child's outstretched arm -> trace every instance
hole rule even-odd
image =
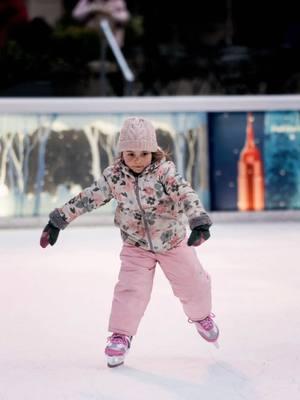
[[[49,215],[49,221],[43,230],[40,240],[41,247],[45,248],[49,244],[53,246],[58,238],[59,231],[65,229],[74,219],[83,214],[99,207],[105,204],[111,200],[113,196],[110,188],[104,174],[104,170],[103,176],[89,187],[85,189],[66,203],[63,207],[54,209]]]
[[[166,190],[174,202],[181,202],[185,213],[188,219],[190,228],[192,231],[188,240],[188,245],[198,246],[199,245],[210,237],[209,229],[212,223],[202,204],[202,203],[198,196],[189,183],[177,173],[175,166],[173,162],[167,162],[165,164],[162,176],[163,183]]]

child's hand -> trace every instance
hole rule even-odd
[[[42,233],[40,240],[40,246],[44,248],[48,246],[49,243],[52,247],[56,242],[59,234],[59,231],[61,230],[56,227],[49,221],[47,225],[45,227]]]
[[[209,239],[210,235],[209,229],[210,225],[201,225],[196,227],[192,230],[192,231],[188,239],[188,243],[187,241],[188,246],[198,246],[208,239]]]

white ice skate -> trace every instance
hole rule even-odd
[[[107,357],[107,364],[109,368],[117,367],[123,364],[126,355],[130,348],[131,342],[132,337],[117,333],[113,333],[112,336],[108,337],[107,341],[108,341],[107,345],[105,349],[105,353]]]
[[[217,341],[219,336],[219,329],[215,322],[211,319],[215,317],[216,316],[212,313],[202,320],[196,321],[189,320],[190,323],[195,323],[198,332],[201,336],[203,338],[207,341],[214,344],[216,348],[219,348],[219,345]]]

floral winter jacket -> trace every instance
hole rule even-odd
[[[177,246],[186,237],[186,216],[192,229],[197,226],[207,224],[211,226],[211,222],[195,192],[187,182],[177,173],[173,162],[164,160],[149,165],[141,174],[136,175],[120,160],[105,169],[101,178],[69,201],[61,208],[55,209],[50,215],[51,222],[60,229],[64,229],[72,220],[84,213],[97,208],[114,198],[117,202],[117,207],[115,213],[115,224],[120,227],[122,239],[126,242],[153,252],[162,252]]]

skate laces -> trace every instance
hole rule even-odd
[[[194,321],[190,319],[188,321],[189,323],[193,323],[196,322],[200,324],[203,329],[207,331],[211,330],[214,326],[214,323],[212,319],[213,318],[215,317],[215,314],[212,313],[207,316],[207,317],[203,319],[198,321]]]
[[[107,341],[113,344],[122,344],[129,347],[130,342],[126,335],[117,334],[113,334],[113,335],[107,338]]]

